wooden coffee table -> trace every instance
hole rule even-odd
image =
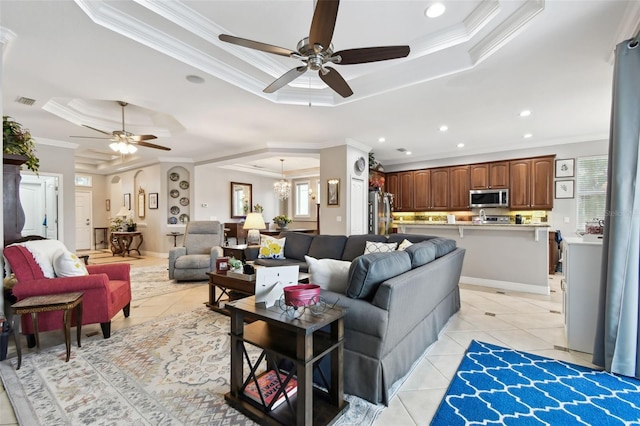
[[[71,321],[70,314],[75,307],[77,318],[77,339],[78,347],[81,347],[82,306],[82,292],[74,292],[72,293],[55,294],[29,297],[19,301],[11,306],[15,315],[14,320],[14,326],[17,317],[23,314],[31,314],[33,323],[36,346],[39,350],[39,342],[37,314],[41,312],[47,312],[63,310],[63,324],[66,348],[66,363],[70,358],[70,325]],[[21,360],[20,339],[16,339],[18,359],[17,370],[21,365]]]
[[[229,311],[221,306],[222,297],[226,296],[225,301],[230,301],[255,294],[255,281],[249,281],[238,278],[234,278],[232,273],[222,274],[214,272],[207,272],[209,279],[209,301],[205,304],[212,310],[228,315]]]

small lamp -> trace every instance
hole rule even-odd
[[[125,217],[129,216],[130,212],[126,207],[126,206],[122,205],[120,209],[116,215],[117,216],[121,216]]]
[[[248,244],[260,244],[260,235],[259,230],[263,230],[267,228],[261,213],[257,213],[253,212],[247,214],[244,224],[243,229],[248,231],[246,240]]]

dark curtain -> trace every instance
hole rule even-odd
[[[620,43],[616,48],[608,164],[608,177],[600,297],[598,309],[598,319],[594,349],[593,362],[611,372],[640,378],[640,296],[640,147],[640,48],[637,38]]]

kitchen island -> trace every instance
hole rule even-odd
[[[471,222],[459,222],[452,224],[422,221],[401,221],[393,223],[398,232],[438,236],[455,240],[458,246],[466,249],[460,283],[492,287],[510,291],[518,291],[541,294],[549,294],[549,227],[546,223],[536,224],[479,224]]]

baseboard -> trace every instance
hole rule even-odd
[[[464,284],[488,287],[509,291],[523,292],[530,293],[548,295],[550,294],[550,290],[549,286],[540,286],[522,283],[487,279],[464,276],[460,276],[460,283]]]

